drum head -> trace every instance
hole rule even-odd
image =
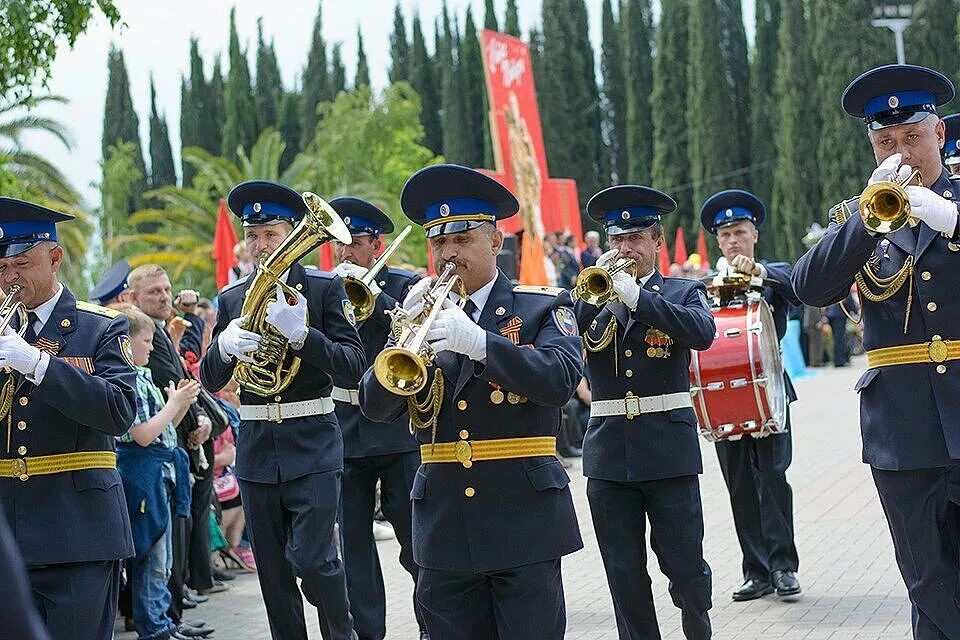
[[[750,345],[758,347],[762,371],[755,372],[754,379],[761,377],[765,378],[766,399],[770,412],[766,422],[774,422],[765,431],[777,433],[785,430],[787,405],[786,398],[786,391],[780,347],[772,314],[766,301],[761,299],[753,301],[751,305],[753,313],[750,322],[750,330],[757,340]],[[762,393],[762,389],[756,388],[757,393]]]

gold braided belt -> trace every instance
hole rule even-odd
[[[881,348],[867,351],[868,367],[873,368],[897,365],[910,364],[939,363],[947,361],[960,359],[960,340],[943,340],[937,337],[929,342],[899,346]]]
[[[109,451],[92,451],[90,452],[77,452],[51,455],[0,460],[0,477],[13,478],[18,478],[23,481],[34,475],[46,475],[72,471],[95,469],[116,469],[116,453]]]
[[[484,461],[556,455],[556,437],[550,436],[477,440],[462,440],[455,442],[439,442],[432,444],[422,444],[420,450],[422,463],[459,463],[468,469],[476,461]]]

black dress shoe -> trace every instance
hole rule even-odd
[[[182,608],[186,610],[187,609],[193,609],[198,606],[197,602],[187,597],[183,597],[181,603]]]
[[[772,572],[772,582],[778,597],[788,601],[794,601],[801,593],[801,587],[794,571],[787,570],[781,571],[780,570]]]
[[[230,581],[235,579],[234,575],[215,567],[212,570],[212,576],[215,581]]]
[[[734,601],[747,601],[757,599],[773,592],[774,588],[769,581],[751,577],[746,579],[742,585],[732,593],[732,597]]]

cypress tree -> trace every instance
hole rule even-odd
[[[465,140],[465,156],[461,159],[466,166],[476,167],[483,166],[485,141],[488,134],[485,104],[485,92],[484,72],[479,39],[474,23],[471,6],[467,6],[463,39],[459,52],[460,58],[459,69],[463,84],[464,129],[462,133]]]
[[[443,136],[440,115],[441,101],[438,90],[435,66],[427,51],[421,25],[419,15],[414,15],[412,27],[413,33],[412,47],[410,53],[410,67],[408,75],[411,86],[419,94],[421,101],[421,109],[420,118],[424,131],[424,137],[423,144],[437,154],[442,154]]]
[[[653,125],[653,162],[651,176],[652,185],[669,193],[678,202],[678,213],[664,218],[664,226],[671,234],[681,220],[686,224],[694,217],[691,193],[689,186],[690,170],[687,152],[688,140],[686,117],[688,82],[688,28],[690,8],[690,0],[672,0],[663,4],[659,28],[656,34],[656,45],[657,55],[654,59],[653,88],[651,96],[651,114]]]
[[[312,139],[319,119],[317,109],[320,103],[331,100],[329,72],[326,55],[326,45],[322,33],[322,4],[318,2],[318,8],[314,23],[311,47],[309,52],[307,65],[303,75],[302,88],[300,99],[301,117],[301,136],[300,147],[305,148]]]
[[[735,169],[747,168],[750,161],[750,121],[749,117],[750,103],[749,68],[748,64],[746,35],[740,0],[720,0],[718,4],[721,45],[725,75],[728,87],[726,94],[732,102],[731,111],[733,119],[728,126],[732,126],[736,138],[735,157]],[[739,184],[744,185],[749,177],[745,171],[734,178]]]
[[[215,58],[210,81],[205,90],[206,95],[204,109],[205,114],[206,130],[205,137],[207,146],[203,147],[211,153],[219,154],[222,148],[223,134],[223,128],[226,120],[225,85],[221,68],[221,62],[218,54]]]
[[[908,63],[922,65],[951,76],[957,71],[957,34],[958,8],[956,0],[915,0],[913,8],[912,23],[904,32],[905,57]],[[885,34],[883,50],[889,51],[890,41],[889,34]]]
[[[409,71],[411,64],[410,46],[408,42],[404,19],[399,2],[395,7],[393,24],[394,28],[390,38],[390,44],[391,62],[388,74],[390,83],[409,80]]]
[[[504,27],[504,33],[519,38],[521,34],[520,29],[516,0],[507,0],[506,7],[506,13]]]
[[[816,135],[810,135],[818,130],[816,111],[810,108],[810,98],[815,89],[809,57],[810,45],[808,37],[803,4],[792,0],[781,0],[778,57],[774,96],[778,111],[774,136],[777,158],[773,173],[771,211],[776,213],[771,230],[773,234],[772,243],[774,255],[781,259],[795,259],[803,249],[801,241],[810,223],[815,220],[823,221],[817,187],[817,169],[811,158],[816,158]],[[845,149],[846,140],[834,140],[838,150]],[[863,178],[861,170],[856,176]]]
[[[157,188],[162,186],[176,184],[176,172],[173,160],[168,128],[165,118],[159,115],[156,105],[156,92],[152,76],[151,75],[150,84],[151,113],[149,124],[151,169],[151,188]]]
[[[535,28],[531,28],[528,35],[528,48],[531,60],[531,67],[533,72],[535,83],[538,89],[538,103],[542,102],[541,93],[541,84],[544,73],[542,63],[543,48],[542,33]],[[541,114],[543,112],[542,105],[539,105]]]
[[[112,45],[108,57],[108,84],[105,102],[102,139],[102,152],[104,160],[109,157],[109,148],[123,142],[133,143],[136,166],[143,178],[137,185],[128,204],[128,212],[132,212],[141,207],[141,195],[146,188],[146,172],[139,132],[139,120],[132,103],[128,76],[122,51]]]
[[[460,65],[457,60],[459,35],[456,26],[452,27],[445,0],[442,11],[443,34],[438,52],[442,92],[442,107],[443,153],[447,161],[460,164],[468,155],[468,147],[464,137],[465,123],[463,87]]]
[[[331,88],[331,100],[340,93],[346,90],[346,70],[342,58],[341,43],[334,44],[332,53],[330,82]]]
[[[577,178],[573,137],[576,132],[576,116],[572,93],[574,66],[573,49],[570,38],[569,15],[566,11],[566,0],[542,0],[542,32],[538,34],[538,59],[536,64],[538,93],[545,148],[552,174]],[[588,185],[578,182],[578,190],[584,191],[589,189]]]
[[[772,98],[777,57],[780,0],[755,0],[755,42],[751,70],[751,100],[750,121],[751,161],[750,182],[752,190],[765,204],[769,204],[772,191],[772,174],[776,156],[773,135],[776,106]]]
[[[585,0],[572,0],[570,4],[571,14],[573,18],[573,40],[579,59],[578,69],[580,76],[577,89],[582,132],[577,138],[580,147],[578,154],[581,179],[591,192],[608,185],[610,170],[609,160],[604,152],[601,134],[601,112],[599,87],[596,76],[596,68],[593,48],[589,36],[589,21]]]
[[[182,78],[181,89],[180,136],[181,144],[181,149],[196,146],[205,148],[206,144],[205,120],[206,112],[207,92],[202,60],[199,53],[197,40],[191,37],[190,46],[190,79]],[[188,163],[182,161],[183,185],[188,186],[193,182],[194,168]],[[220,149],[218,144],[214,153],[219,153]]]
[[[358,57],[354,88],[358,89],[364,86],[370,87],[369,68],[364,48],[362,34],[358,26],[357,35]]]
[[[628,152],[626,138],[626,80],[623,65],[624,61],[620,41],[627,45],[627,37],[621,38],[621,27],[613,13],[611,0],[603,0],[602,9],[602,26],[601,67],[603,83],[602,106],[603,104],[605,138],[611,159],[612,178],[614,182],[626,182],[628,174]]]
[[[230,69],[224,92],[224,100],[225,116],[222,146],[222,155],[226,158],[233,160],[237,159],[237,148],[249,150],[256,139],[259,129],[257,121],[256,105],[251,86],[249,70],[245,52],[241,50],[235,22],[235,10],[231,10],[230,19],[230,43],[229,47]]]
[[[258,38],[258,44],[256,60],[256,101],[259,127],[261,131],[267,128],[276,128],[279,117],[280,102],[283,94],[282,81],[272,41],[269,45],[264,42],[261,17],[257,22]]]
[[[840,4],[829,0],[814,0],[812,6],[814,30],[811,40],[814,61],[819,69],[830,72],[816,74],[816,91],[820,125],[815,138],[817,142],[815,167],[821,193],[816,220],[825,225],[827,210],[841,200],[856,195],[864,187],[864,180],[875,164],[870,146],[864,136],[864,126],[862,122],[847,115],[839,106],[839,100],[846,85],[865,70],[882,63],[883,45],[890,35],[870,26],[873,4],[872,0],[848,0]]]
[[[627,0],[621,18],[626,66],[624,71],[626,88],[625,93],[626,116],[624,141],[628,163],[626,177],[634,184],[650,184],[653,149],[650,95],[653,82],[652,40],[653,32],[652,13],[649,0]]]
[[[721,44],[718,34],[719,14],[715,0],[693,0],[690,5],[689,40],[687,121],[689,140],[695,143],[688,145],[688,159],[693,187],[693,205],[696,209],[714,192],[735,185],[740,179],[733,173],[741,167],[736,151],[738,143],[737,133],[731,125],[734,121],[733,104],[728,97],[729,88],[723,63]],[[687,229],[696,230],[696,216],[691,216]]]
[[[485,0],[484,28],[494,31],[499,31],[499,28],[494,5],[493,0]]]
[[[284,92],[281,102],[278,125],[278,130],[285,144],[285,148],[282,155],[279,168],[282,173],[293,161],[300,149],[300,141],[302,137],[300,128],[301,120],[299,100],[300,96],[296,91]]]

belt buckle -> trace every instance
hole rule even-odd
[[[269,404],[265,405],[267,414],[267,421],[273,422],[278,424],[282,422],[282,413],[281,406],[279,402]],[[271,409],[276,408],[276,419],[272,415],[273,413]]]
[[[21,458],[16,458],[11,460],[11,468],[13,477],[18,477],[22,481],[28,480],[27,465],[25,460]]]
[[[472,446],[470,442],[466,440],[459,440],[454,446],[454,452],[456,460],[466,468],[470,468],[473,464],[472,455]]]
[[[946,343],[941,339],[933,339],[928,345],[928,354],[931,361],[935,363],[941,363],[947,360],[949,356],[949,349]]]
[[[632,392],[627,392],[625,399],[624,397],[625,409],[625,414],[628,420],[632,420],[636,416],[642,414],[639,401],[639,397],[635,396]]]

